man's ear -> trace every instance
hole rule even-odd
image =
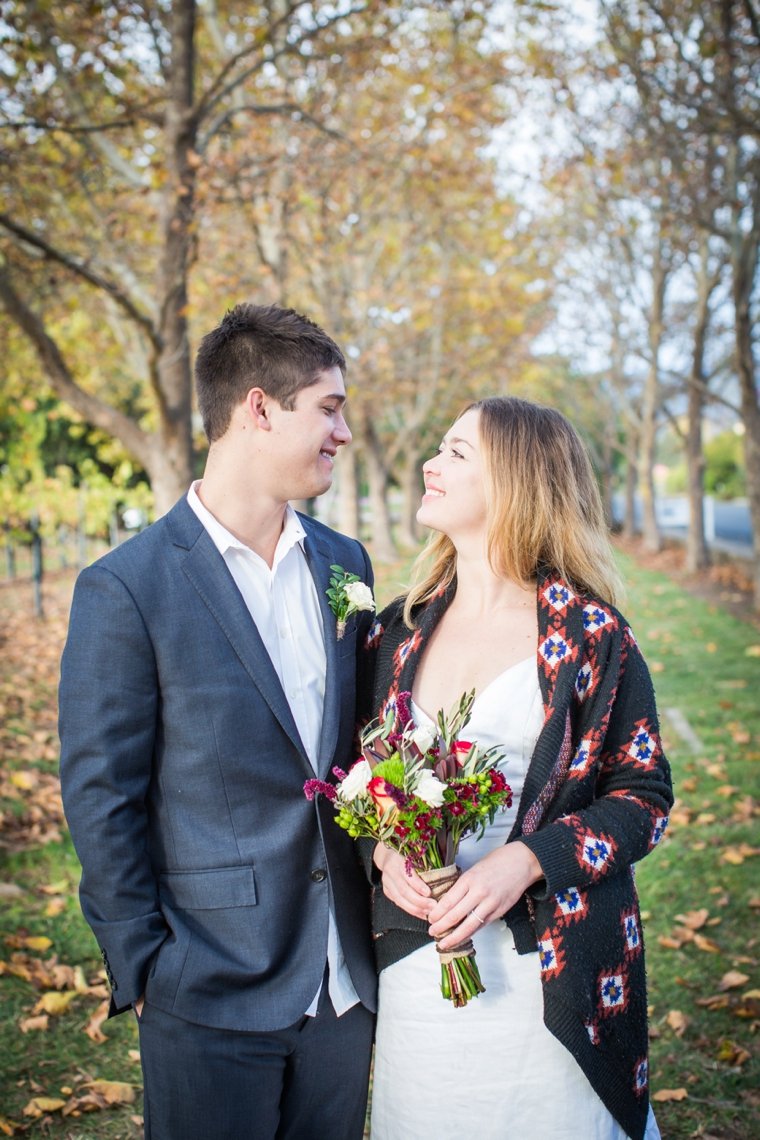
[[[245,407],[248,418],[259,430],[270,431],[272,427],[270,416],[271,398],[260,388],[252,388],[246,396]]]

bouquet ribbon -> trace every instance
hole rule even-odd
[[[427,870],[418,872],[420,878],[430,887],[433,900],[437,902],[449,891],[461,875],[460,867],[455,865],[446,867]],[[475,953],[473,942],[469,939],[447,950],[441,950],[439,943],[450,934],[452,930],[447,930],[435,938],[437,951],[440,958],[441,965],[444,966],[458,959],[473,957]]]

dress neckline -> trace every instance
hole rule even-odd
[[[514,671],[524,666],[529,662],[535,662],[535,654],[534,654],[516,663],[495,677],[476,697],[472,707],[472,713],[478,703],[489,691],[493,687]],[[410,704],[414,710],[424,716],[429,723],[435,723],[435,722],[410,696]]]

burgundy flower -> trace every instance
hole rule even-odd
[[[310,779],[305,782],[304,787],[304,794],[309,801],[313,801],[316,795],[321,794],[323,795],[332,802],[336,799],[336,789],[334,785],[317,779]]]
[[[411,693],[406,691],[398,693],[397,702],[397,712],[400,722],[402,730],[406,728],[409,723],[413,721],[408,702],[411,697]]]
[[[347,773],[340,768],[335,765],[332,770],[339,782],[341,782],[346,779]]]
[[[465,805],[459,802],[455,802],[447,805],[450,814],[456,817],[460,816],[466,813],[467,809]]]

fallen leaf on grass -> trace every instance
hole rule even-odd
[[[716,794],[720,795],[727,798],[738,793],[740,788],[729,784],[725,784],[716,789]]]
[[[707,773],[716,779],[725,779],[727,775],[727,769],[719,762],[717,763],[709,764],[706,768]]]
[[[760,645],[751,645],[745,649],[745,655],[749,657],[760,657]]]
[[[47,1113],[56,1111],[64,1107],[66,1103],[64,1100],[58,1098],[44,1097],[36,1097],[31,1100],[24,1109],[24,1115],[38,1118]]]
[[[730,846],[725,848],[720,857],[721,861],[733,865],[742,865],[745,859],[745,856],[738,847]]]
[[[140,1049],[128,1049],[128,1055],[131,1060],[135,1062],[140,1062],[141,1058]]]
[[[691,1023],[691,1019],[679,1010],[670,1010],[667,1016],[667,1023],[674,1031],[676,1037],[681,1038]]]
[[[14,1136],[15,1128],[11,1124],[11,1123],[4,1118],[0,1116],[0,1130],[4,1135],[9,1136]]]
[[[35,1006],[33,1012],[36,1014],[43,1012],[55,1016],[59,1016],[65,1012],[73,999],[79,996],[76,990],[63,992],[54,990],[50,990],[43,994]]]
[[[756,909],[760,908],[760,897],[753,897],[748,900],[747,905],[752,908]]]
[[[680,948],[682,944],[681,941],[672,937],[664,936],[658,936],[657,941],[663,948],[676,950]]]
[[[649,671],[652,673],[661,673],[665,671],[665,666],[663,662],[656,660],[649,662]]]
[[[144,1118],[142,1115],[138,1115],[130,1115],[130,1121],[140,1128],[144,1125]]]
[[[751,1053],[744,1048],[729,1040],[724,1040],[716,1056],[718,1060],[733,1066],[737,1066],[742,1064],[751,1059]]]
[[[93,1093],[103,1097],[109,1105],[133,1103],[136,1096],[134,1088],[130,1083],[100,1079],[85,1083],[82,1087],[89,1087]]]
[[[741,843],[738,849],[740,854],[747,858],[758,855],[760,854],[760,847],[754,847],[746,843]]]
[[[9,780],[13,786],[23,790],[32,790],[37,786],[39,779],[39,773],[34,770],[20,770],[11,774]]]
[[[724,974],[720,982],[716,988],[720,991],[725,991],[729,989],[741,987],[749,980],[749,976],[733,969]]]
[[[716,917],[709,919],[707,924],[710,928],[721,924],[723,920],[721,916],[716,916]],[[717,904],[720,905],[720,903]]]
[[[708,1008],[712,1011],[728,1008],[729,1004],[729,999],[725,994],[719,993],[706,998],[697,999],[695,1004],[699,1006]]]
[[[684,1088],[676,1089],[663,1089],[659,1090],[653,1094],[652,1099],[657,1102],[681,1101],[688,1098],[688,1091]]]
[[[694,942],[698,949],[706,952],[715,953],[721,953],[721,948],[715,941],[697,933],[694,937]]]
[[[714,813],[706,812],[700,812],[694,821],[696,825],[709,825],[715,822],[717,817]]]
[[[54,896],[50,900],[45,908],[44,913],[47,917],[56,917],[65,910],[67,903],[66,897],[60,896]]]
[[[12,935],[5,937],[4,942],[12,949],[28,949],[40,952],[47,950],[53,945],[52,940],[43,936],[25,936]]]
[[[15,898],[20,897],[26,892],[19,886],[12,882],[0,882],[0,898]]]
[[[103,1022],[107,1019],[110,1005],[110,998],[106,998],[100,1004],[97,1009],[91,1017],[84,1031],[91,1039],[94,1043],[101,1044],[105,1043],[109,1040],[100,1028]]]
[[[760,989],[751,989],[743,994],[742,997],[744,999],[751,999],[760,1000]]]
[[[691,819],[691,813],[690,809],[682,807],[671,811],[669,818],[669,826],[688,826]]]
[[[709,916],[709,911],[706,907],[696,911],[688,911],[684,914],[677,914],[675,917],[676,921],[689,928],[694,931],[699,930],[706,923]]]
[[[49,1029],[49,1018],[47,1014],[30,1017],[19,1021],[19,1027],[24,1034],[30,1031],[41,1030],[43,1031]]]

